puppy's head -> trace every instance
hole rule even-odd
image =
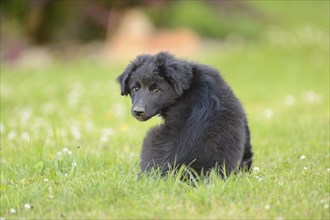
[[[193,76],[191,64],[177,59],[168,53],[164,52],[161,52],[155,55],[140,55],[133,61],[117,79],[121,86],[121,94],[126,96],[130,95],[132,102],[132,115],[137,119],[141,121],[145,121],[172,105],[190,86]]]

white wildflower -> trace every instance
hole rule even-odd
[[[1,122],[0,125],[0,133],[4,133],[5,132],[5,128],[3,124]]]
[[[329,172],[330,174],[330,168],[327,168],[327,172]]]
[[[49,195],[48,196],[49,199],[53,199],[55,197],[51,194]]]
[[[81,83],[76,83],[68,94],[67,97],[67,101],[70,106],[76,106],[80,101],[83,94],[83,87]]]
[[[33,207],[31,205],[27,203],[27,204],[24,205],[24,208],[28,211]]]
[[[63,150],[63,153],[66,154],[71,155],[72,153],[69,149],[65,147]]]
[[[272,207],[268,204],[267,204],[263,207],[267,210],[268,210]]]
[[[322,97],[321,95],[316,93],[315,91],[311,90],[309,92],[308,90],[305,94],[305,100],[310,104],[316,104],[314,103],[318,104],[322,102]]]
[[[101,142],[105,142],[109,141],[109,137],[113,135],[114,133],[113,129],[109,128],[104,128],[103,130],[102,128],[101,135],[101,139],[100,137]]]
[[[30,108],[25,108],[21,110],[21,112],[20,119],[22,124],[26,124],[28,122],[32,115],[32,109]]]
[[[72,127],[71,129],[71,133],[73,137],[77,140],[81,139],[81,134],[78,128],[76,127]]]
[[[117,117],[121,117],[125,115],[126,115],[126,109],[124,105],[117,103],[118,104],[114,104],[112,108],[113,110],[113,111]]]
[[[129,159],[132,160],[135,158],[135,153],[133,152],[132,151],[129,155]]]
[[[85,115],[91,115],[92,113],[92,106],[88,105],[86,105],[81,108],[81,112]]]
[[[45,182],[49,182],[49,179],[45,178],[44,181]]]
[[[87,121],[85,127],[87,131],[93,131],[94,127],[94,123],[91,121]]]
[[[30,142],[30,137],[29,133],[25,132],[22,132],[21,137],[23,140],[28,142],[29,140]]]
[[[77,166],[77,164],[78,163],[74,162],[72,164],[73,167]]]
[[[272,109],[268,108],[269,109],[265,109],[264,112],[264,116],[268,119],[272,119],[274,115],[274,113]]]
[[[260,168],[258,167],[253,167],[253,170],[255,173],[260,172]]]
[[[309,168],[307,167],[303,167],[303,170],[309,170]]]
[[[47,113],[50,114],[54,112],[56,108],[54,103],[49,102],[44,104],[41,106],[42,111],[47,114]]]
[[[287,95],[285,98],[285,104],[288,106],[293,106],[295,103],[295,97],[292,95]]]
[[[64,177],[67,177],[68,175],[68,173],[66,173],[65,172]]]
[[[301,160],[307,159],[306,158],[306,156],[304,155],[302,155],[298,158]]]
[[[5,218],[4,217],[0,217],[0,220],[5,220]]]
[[[328,209],[329,208],[329,204],[325,204],[324,207],[324,209]]]
[[[109,140],[109,136],[105,135],[102,135],[100,139],[101,142],[108,142]]]
[[[15,214],[16,212],[17,211],[13,208],[10,208],[10,213]]]
[[[15,131],[10,131],[7,136],[7,139],[11,141],[12,140],[15,138],[16,138],[17,135]]]

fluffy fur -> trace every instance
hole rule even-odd
[[[121,86],[121,95],[131,95],[132,103],[132,115],[142,122],[158,114],[164,119],[164,123],[151,129],[144,140],[140,164],[142,171],[148,172],[153,169],[159,169],[164,173],[173,168],[183,165],[188,166],[200,174],[207,172],[214,167],[222,175],[227,175],[238,169],[250,170],[252,162],[252,155],[249,130],[246,117],[243,108],[231,89],[215,69],[207,66],[178,59],[166,52],[161,52],[155,55],[140,55],[133,61],[117,79]]]

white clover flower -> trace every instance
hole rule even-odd
[[[111,128],[103,128],[101,132],[103,132],[101,133],[109,136],[110,136],[114,134],[114,130]]]
[[[78,128],[76,127],[72,127],[71,129],[71,133],[73,137],[77,140],[81,139],[81,134]]]
[[[292,95],[287,95],[285,98],[285,104],[288,106],[293,106],[295,103],[295,97]]]
[[[84,91],[83,92],[83,87],[81,83],[76,83],[68,94],[67,97],[67,101],[70,106],[76,106],[80,101]]]
[[[263,207],[267,210],[268,210],[272,207],[268,204],[267,204]]]
[[[53,199],[55,197],[51,194],[49,195],[48,196],[49,199]]]
[[[265,109],[264,112],[264,116],[268,119],[272,119],[274,115],[274,111],[272,109],[268,108],[269,109]]]
[[[72,153],[69,149],[65,147],[63,150],[63,153],[66,154],[71,155]]]
[[[330,168],[327,168],[327,172],[329,172],[330,174]]]
[[[44,182],[48,182],[50,181],[46,178],[45,177]]]
[[[124,117],[122,116],[126,115],[126,109],[124,105],[117,103],[118,104],[114,104],[112,108],[113,110],[113,111],[117,117]]]
[[[329,208],[329,204],[325,204],[324,207],[324,209],[328,209]]]
[[[100,139],[101,142],[108,142],[109,140],[109,136],[105,135],[102,135]]]
[[[308,90],[305,94],[305,100],[310,104],[318,104],[322,102],[323,97],[319,94],[318,95],[315,91],[311,90],[309,92]]]
[[[132,151],[129,155],[129,159],[132,160],[135,158],[135,153],[133,152]]]
[[[256,172],[260,172],[260,168],[258,167],[253,167],[253,172],[258,173]]]
[[[41,106],[41,108],[43,112],[43,113],[50,114],[54,112],[56,108],[54,103],[49,102],[44,104]]]
[[[93,131],[94,127],[94,123],[91,121],[87,121],[85,127],[87,131]]]
[[[27,203],[27,204],[24,205],[24,208],[28,211],[33,207],[31,205]]]
[[[260,182],[263,181],[263,178],[262,178],[258,176],[254,177]]]
[[[11,141],[12,140],[15,138],[16,138],[17,135],[15,131],[10,131],[7,136],[7,139]]]
[[[10,208],[10,213],[15,214],[16,214],[16,210],[14,208]]]
[[[5,128],[3,124],[1,122],[0,125],[0,133],[4,133],[5,132]]]
[[[0,220],[5,220],[5,218],[4,217],[0,217]]]
[[[32,109],[28,108],[25,108],[21,110],[20,119],[22,124],[26,124],[28,122],[32,115]]]
[[[103,128],[101,131],[101,139],[100,137],[101,142],[105,142],[109,141],[110,136],[111,136],[114,134],[114,130],[110,128]]]
[[[306,158],[306,156],[304,155],[302,155],[298,158],[301,160],[307,159]]]
[[[307,167],[303,167],[303,170],[309,170],[309,168]]]
[[[74,162],[72,164],[73,167],[77,166],[77,164],[78,163]]]
[[[66,173],[65,172],[64,177],[67,177],[68,175],[68,173]]]
[[[29,133],[25,132],[22,132],[21,137],[24,141],[30,141],[30,137]]]

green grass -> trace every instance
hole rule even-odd
[[[220,47],[192,59],[218,68],[243,103],[249,119],[255,156],[254,167],[260,168],[257,173],[233,175],[226,182],[212,175],[209,182],[201,181],[194,187],[180,181],[173,175],[166,179],[142,176],[139,180],[136,175],[139,171],[139,154],[144,135],[150,127],[161,122],[157,117],[143,124],[130,117],[130,100],[120,96],[119,86],[114,81],[127,63],[109,64],[83,59],[65,63],[57,63],[38,68],[17,67],[1,64],[1,160],[0,217],[7,219],[25,218],[30,219],[88,218],[179,219],[229,219],[329,219],[330,188],[329,115],[329,48],[328,33],[321,28],[309,24],[289,28],[270,28],[259,40],[252,42],[229,40]],[[32,209],[25,209],[27,203]],[[258,6],[264,7],[261,1]]]
[[[125,64],[107,65],[86,60],[81,60],[66,64],[58,63],[38,69],[16,67],[5,65],[1,67],[1,216],[7,219],[24,218],[201,218],[318,218],[329,219],[329,213],[329,91],[328,46],[319,42],[302,42],[298,45],[274,46],[274,42],[266,39],[252,45],[248,44],[237,46],[229,44],[221,53],[208,53],[194,59],[219,68],[245,106],[249,118],[255,155],[254,166],[259,167],[261,171],[231,177],[225,182],[213,176],[209,183],[201,182],[194,187],[179,181],[174,175],[167,179],[143,177],[137,180],[139,153],[145,132],[154,124],[161,123],[159,118],[143,123],[134,120],[130,115],[130,99],[119,96],[119,88],[114,79],[123,69]],[[32,205],[33,209],[27,210],[25,204]],[[306,159],[298,159],[304,154]],[[15,209],[16,213],[11,213],[10,209]]]

